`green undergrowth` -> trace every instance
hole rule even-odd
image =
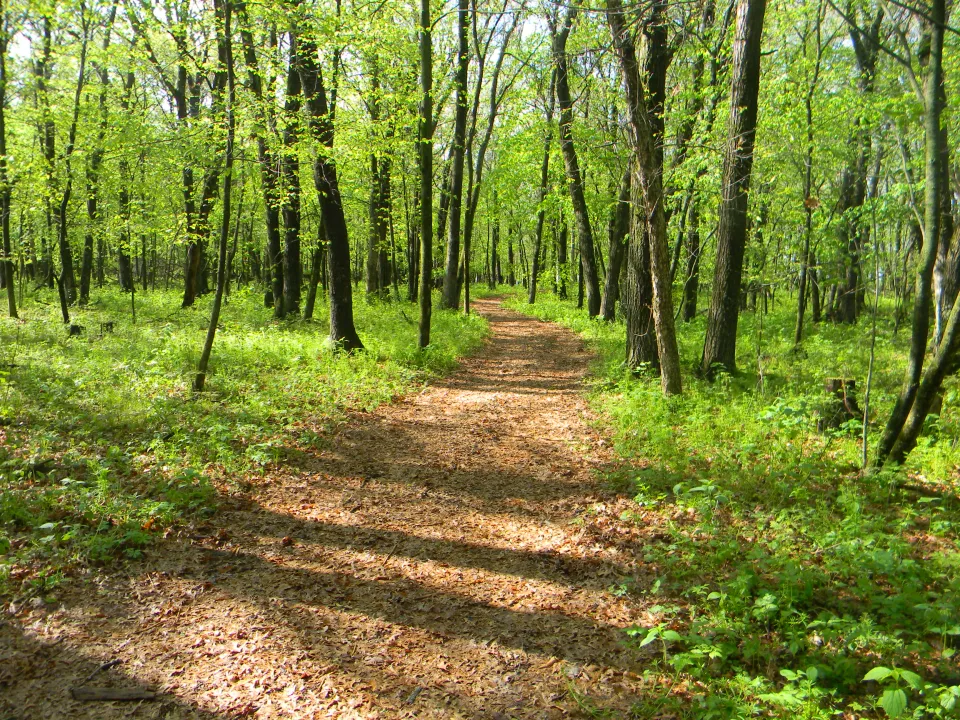
[[[817,433],[817,415],[825,400],[824,378],[856,378],[861,408],[869,358],[871,323],[846,328],[825,323],[808,328],[802,354],[793,352],[794,305],[784,301],[766,315],[744,312],[740,324],[737,376],[724,375],[712,384],[693,377],[705,328],[704,318],[678,326],[685,385],[683,397],[663,398],[657,378],[639,369],[639,377],[624,366],[624,326],[591,320],[571,304],[545,293],[532,308],[517,294],[506,301],[513,308],[578,330],[597,353],[590,395],[609,427],[625,467],[609,477],[616,488],[632,499],[622,517],[651,533],[641,549],[643,573],[612,589],[646,596],[657,622],[631,629],[632,642],[652,655],[650,701],[636,709],[637,717],[670,716],[705,718],[788,717],[957,717],[960,704],[960,577],[958,475],[960,425],[956,381],[950,380],[942,413],[930,421],[920,446],[901,471],[864,475],[860,470],[862,425],[857,421],[825,434]],[[875,445],[902,377],[909,334],[879,320],[868,448]]]
[[[212,296],[201,298],[193,308],[180,309],[177,293],[156,291],[136,295],[136,325],[132,320],[129,294],[102,291],[88,307],[74,309],[72,321],[85,329],[79,337],[70,337],[61,321],[55,295],[43,293],[27,300],[20,321],[0,320],[0,597],[46,595],[67,569],[139,555],[156,534],[185,519],[214,514],[219,493],[230,492],[289,453],[314,447],[347,410],[370,410],[405,393],[428,376],[452,370],[457,359],[477,347],[488,332],[483,318],[434,309],[431,344],[424,352],[417,349],[417,307],[403,302],[366,302],[361,294],[353,300],[356,324],[367,350],[351,355],[333,353],[327,338],[327,306],[318,304],[315,322],[273,321],[259,291],[242,288],[232,294],[222,313],[204,393],[192,393],[191,384],[205,334]],[[101,323],[115,323],[111,333]]]

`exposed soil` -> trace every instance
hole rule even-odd
[[[144,561],[73,586],[57,608],[29,607],[0,621],[0,719],[249,717],[266,718],[553,718],[582,716],[584,703],[624,713],[645,692],[639,673],[645,658],[625,645],[625,627],[650,621],[637,597],[617,597],[613,586],[638,571],[639,530],[616,519],[625,503],[603,489],[597,470],[612,460],[605,444],[588,425],[588,410],[579,392],[590,357],[577,337],[564,329],[500,308],[495,300],[479,300],[474,307],[490,319],[493,338],[456,373],[395,404],[352,417],[322,449],[299,448],[241,499],[229,498],[208,527],[190,528],[152,548]],[[158,700],[139,703],[76,702],[69,695],[70,686],[154,688]],[[85,681],[102,663],[121,662]]]

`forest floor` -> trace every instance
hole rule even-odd
[[[575,718],[591,707],[624,714],[644,693],[644,650],[628,647],[624,627],[653,624],[643,597],[614,592],[619,579],[638,574],[637,551],[645,542],[645,528],[617,520],[626,501],[605,488],[600,471],[614,465],[613,454],[596,430],[581,391],[591,356],[573,332],[499,307],[497,300],[478,300],[474,307],[491,321],[491,340],[456,371],[413,395],[369,413],[356,413],[319,447],[289,446],[282,461],[244,493],[222,498],[220,511],[206,523],[174,530],[137,561],[65,587],[55,608],[37,601],[0,620],[0,719],[134,718],[332,717]],[[75,702],[68,690],[80,686],[151,689],[159,693],[153,702]]]

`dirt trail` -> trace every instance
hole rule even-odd
[[[574,334],[480,300],[474,306],[491,320],[492,340],[457,372],[396,404],[353,417],[324,449],[298,453],[240,501],[229,502],[208,526],[167,540],[144,561],[72,592],[56,611],[35,610],[0,623],[0,699],[0,717],[31,718],[314,718],[544,718],[581,716],[578,695],[599,707],[623,711],[642,693],[638,653],[625,649],[623,627],[649,619],[635,600],[618,598],[609,588],[637,567],[638,536],[615,521],[617,500],[603,492],[594,471],[610,460],[602,442],[584,422],[588,412],[578,392],[590,357]],[[157,701],[138,704],[72,702],[67,691],[111,658],[122,662],[91,679],[89,685],[153,687],[162,693]]]

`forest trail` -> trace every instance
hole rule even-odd
[[[591,356],[572,332],[501,308],[496,300],[478,300],[474,307],[490,319],[492,339],[455,373],[398,402],[369,413],[357,413],[320,449],[297,451],[240,499],[227,499],[210,524],[172,535],[149,551],[147,559],[66,592],[58,609],[33,609],[0,622],[0,681],[13,678],[12,691],[0,699],[0,717],[29,718],[556,718],[584,716],[578,701],[624,712],[643,692],[641,655],[625,647],[624,627],[651,621],[638,597],[618,597],[610,588],[637,570],[644,529],[617,521],[627,502],[605,491],[594,471],[612,461],[609,450],[587,423],[589,411],[579,392]],[[156,701],[140,703],[76,703],[67,692],[111,659],[121,662],[85,683],[96,687],[149,687],[161,693]]]

